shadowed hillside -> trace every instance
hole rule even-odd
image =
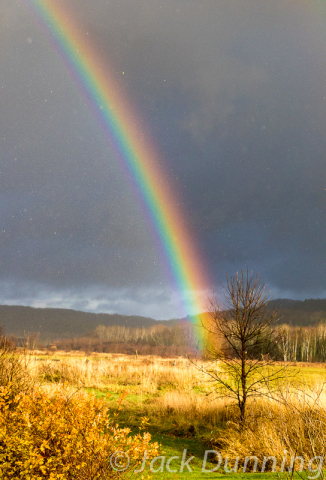
[[[326,299],[310,299],[302,301],[283,299],[277,299],[271,301],[269,304],[269,308],[275,308],[278,312],[280,319],[279,324],[286,323],[286,324],[302,326],[314,325],[322,321],[326,321]]]
[[[168,323],[164,321],[160,322],[153,319],[139,316],[128,316],[116,314],[100,314],[90,313],[66,309],[40,308],[35,308],[23,306],[0,306],[0,323],[7,335],[14,335],[20,337],[30,333],[40,332],[40,341],[46,342],[61,338],[79,337],[86,335],[100,325],[110,326],[111,325],[119,325],[129,327],[148,327],[162,323]]]

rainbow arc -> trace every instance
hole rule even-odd
[[[192,321],[196,323],[196,314],[205,311],[208,287],[207,271],[186,222],[186,217],[178,205],[177,197],[163,169],[158,155],[150,140],[145,134],[146,130],[139,122],[139,117],[133,109],[123,90],[114,77],[113,72],[103,60],[89,38],[80,31],[66,5],[60,0],[29,0],[32,6],[42,24],[51,35],[56,48],[65,62],[70,72],[89,100],[102,124],[108,141],[125,168],[131,174],[137,190],[142,198],[154,230],[159,240],[175,284],[183,299],[185,311],[190,314]],[[205,334],[203,328],[198,328],[198,335],[203,343]]]

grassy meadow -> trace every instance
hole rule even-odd
[[[82,352],[57,352],[53,355],[35,351],[25,356],[25,364],[33,383],[50,397],[57,395],[65,388],[66,396],[80,395],[96,399],[105,403],[121,429],[130,428],[130,435],[137,435],[140,428],[151,434],[150,442],[157,445],[157,455],[180,458],[172,461],[170,471],[160,471],[160,459],[153,465],[154,473],[150,474],[155,478],[202,478],[224,476],[249,477],[253,475],[257,478],[269,476],[291,478],[289,473],[250,473],[254,465],[248,464],[247,473],[241,473],[246,456],[256,456],[259,460],[257,470],[261,471],[263,456],[275,455],[279,470],[283,461],[285,465],[284,470],[288,470],[292,457],[303,456],[305,469],[311,459],[326,452],[326,394],[323,389],[326,378],[325,364],[296,364],[288,367],[289,376],[274,388],[273,399],[267,396],[249,401],[247,413],[248,421],[246,429],[239,429],[238,411],[234,402],[227,398],[219,398],[214,392],[214,384],[186,358],[164,358],[149,356],[92,353],[87,356]],[[215,450],[221,453],[223,461],[217,472],[200,472],[206,450]],[[181,458],[186,448],[185,459],[195,456],[191,461],[191,472],[186,468],[180,473]],[[216,468],[217,457],[212,454],[207,457],[206,470]],[[238,457],[238,473],[224,473],[224,463],[228,456],[228,465],[232,470]],[[310,468],[317,468],[314,462]],[[52,477],[57,478],[76,478],[72,477]],[[296,474],[304,477],[305,473]],[[140,479],[144,472],[138,474]]]

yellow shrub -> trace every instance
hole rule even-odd
[[[80,391],[69,397],[64,388],[60,394],[50,397],[39,389],[27,394],[22,394],[14,409],[10,409],[10,401],[8,397],[8,389],[3,388],[0,392],[0,476],[4,479],[21,479],[36,480],[45,478],[50,480],[59,479],[65,480],[76,479],[90,480],[121,477],[139,466],[145,451],[148,450],[148,458],[154,458],[158,453],[158,443],[150,443],[151,437],[149,433],[138,434],[130,437],[130,430],[119,428],[109,411],[105,400],[99,400]],[[113,469],[110,463],[111,454],[118,451],[126,452],[130,460],[129,468],[121,473]]]

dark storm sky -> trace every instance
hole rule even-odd
[[[326,297],[326,243],[325,212],[326,180],[326,48],[325,11],[315,2],[279,0],[204,0],[65,0],[77,24],[94,43],[123,86],[127,96],[145,121],[146,133],[157,147],[163,167],[178,188],[178,198],[196,234],[199,250],[205,255],[215,291],[225,276],[247,266],[257,272],[276,296],[295,298]],[[29,3],[22,0],[0,0],[0,265],[0,303],[66,307],[86,310],[148,315],[157,318],[170,318],[183,314],[150,231],[148,222],[124,169],[111,151],[93,114],[49,38],[37,20]]]

